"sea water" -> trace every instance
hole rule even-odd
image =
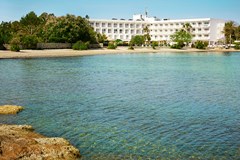
[[[0,60],[0,105],[11,104],[24,106],[25,110],[17,115],[7,116],[0,115],[0,123],[13,124],[28,124],[33,126],[36,131],[47,136],[57,136],[66,138],[79,149],[85,159],[101,158],[106,159],[122,158],[131,159],[207,159],[240,159],[240,52],[234,53],[185,53],[131,54],[102,55],[66,58],[20,59]]]

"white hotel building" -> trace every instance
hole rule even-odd
[[[133,15],[133,19],[127,19],[129,20],[122,19],[118,20],[114,18],[112,20],[94,19],[89,20],[91,25],[96,32],[103,34],[107,36],[109,40],[113,40],[120,39],[124,41],[130,41],[133,36],[138,35],[144,35],[143,28],[147,25],[150,31],[151,41],[157,41],[161,42],[165,41],[169,43],[170,41],[171,43],[170,36],[182,28],[185,23],[190,23],[192,29],[193,41],[201,40],[202,41],[207,41],[211,44],[214,44],[221,40],[224,40],[224,36],[223,32],[222,32],[226,21],[224,20],[208,18],[190,19],[171,20],[169,19],[161,19],[154,17],[148,17],[146,12],[145,16],[141,14]]]

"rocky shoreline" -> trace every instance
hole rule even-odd
[[[35,132],[32,126],[26,125],[12,125],[0,124],[0,160],[19,159],[26,159],[30,160],[43,159],[51,159],[65,160],[63,159],[73,160],[80,159],[81,157],[79,150],[73,146],[66,140],[62,138],[49,138],[39,134]],[[12,106],[14,107],[9,106],[3,109],[4,106],[0,106],[0,114],[6,114],[6,111],[15,109],[20,106]],[[10,114],[14,114],[18,112],[10,112]],[[13,110],[16,111],[18,110]]]

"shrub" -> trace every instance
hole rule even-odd
[[[4,43],[0,43],[0,50],[6,50],[6,49],[3,44]]]
[[[195,43],[195,47],[198,49],[206,49],[207,45],[208,47],[208,42],[198,41]]]
[[[158,42],[154,41],[152,43],[152,48],[155,49],[156,49],[156,46],[158,46]]]
[[[134,50],[134,48],[131,44],[128,49],[130,50]]]
[[[234,47],[234,49],[239,50],[240,48],[240,44],[238,43],[236,43]]]
[[[19,52],[20,50],[20,49],[19,45],[14,44],[12,45],[11,46],[10,50],[12,51]]]
[[[117,39],[115,42],[117,46],[122,46],[123,42],[121,39]]]
[[[36,49],[37,47],[38,40],[37,36],[33,35],[25,35],[27,36],[23,36],[21,39],[21,43],[23,47],[23,48],[28,49]]]
[[[170,47],[174,49],[182,49],[184,47],[184,43],[179,42],[177,43],[170,46]]]
[[[77,50],[87,50],[89,47],[89,42],[85,42],[85,43],[81,41],[77,41],[73,46],[72,49]]]
[[[108,47],[106,48],[111,49],[116,49],[117,48],[117,44],[116,46],[113,42],[109,42],[111,43],[108,43]]]
[[[11,51],[19,52],[20,50],[20,38],[18,37],[13,37],[11,41],[10,42],[11,47],[10,48]]]

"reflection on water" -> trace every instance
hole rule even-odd
[[[239,53],[221,54],[202,53],[186,54],[160,53],[162,54],[129,54],[90,56],[75,58],[63,58],[16,60],[0,60],[0,104],[13,104],[25,106],[25,110],[16,116],[0,116],[0,123],[28,124],[33,125],[37,131],[48,136],[60,136],[68,139],[79,148],[85,159],[129,159],[219,159],[239,159],[240,155],[240,99],[240,72]]]

